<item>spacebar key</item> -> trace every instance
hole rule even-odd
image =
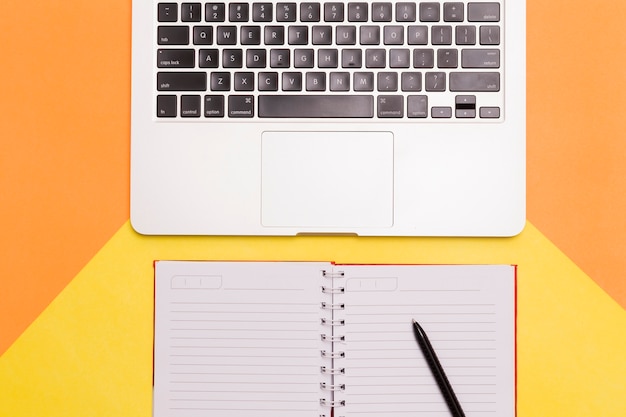
[[[373,118],[374,114],[374,96],[363,95],[260,95],[258,98],[258,116],[261,118]]]

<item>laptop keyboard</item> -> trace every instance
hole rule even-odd
[[[503,116],[503,1],[414,2],[155,2],[156,77],[156,117],[163,120],[190,119],[208,120],[325,119],[403,119],[407,121],[434,120],[465,122],[478,121],[500,121]]]

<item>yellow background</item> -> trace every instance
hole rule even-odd
[[[518,264],[518,416],[624,416],[626,392],[626,215],[626,141],[622,126],[626,108],[626,31],[626,1],[612,0],[601,2],[528,0],[528,224],[522,235],[509,239],[373,238],[142,237],[133,232],[128,223],[130,91],[130,0],[112,0],[105,2],[44,0],[29,2],[4,0],[0,17],[0,323],[0,416],[148,416],[151,412],[153,259],[310,260],[363,263],[501,263]]]

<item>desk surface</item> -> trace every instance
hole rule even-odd
[[[626,141],[622,126],[626,107],[626,33],[622,30],[626,15],[626,2],[611,0],[590,7],[588,2],[528,0],[528,224],[522,235],[509,239],[383,238],[336,238],[142,237],[129,227],[130,0],[113,0],[102,4],[89,1],[24,3],[16,0],[5,0],[0,20],[2,98],[0,102],[0,188],[2,192],[0,254],[0,415],[31,416],[115,415],[146,416],[151,414],[152,260],[170,258],[312,260],[365,263],[513,263],[519,265],[518,340],[518,416],[622,416],[626,390],[626,310],[626,239],[626,163]]]

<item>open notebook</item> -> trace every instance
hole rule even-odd
[[[419,321],[427,333],[467,416],[515,416],[515,267],[499,265],[446,266],[350,265],[304,262],[197,262],[161,261],[156,263],[154,375],[154,416],[289,417],[330,417],[332,408],[335,417],[449,416],[449,411],[414,337],[412,319]]]

